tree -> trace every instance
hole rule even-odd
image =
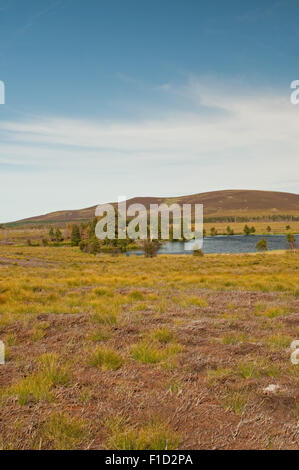
[[[271,227],[268,225],[266,229],[269,234],[271,231]]]
[[[57,242],[59,242],[63,241],[63,237],[61,232],[59,228],[56,228],[54,236],[54,240]]]
[[[142,241],[142,248],[146,257],[150,257],[151,258],[156,256],[159,248],[160,246],[160,242],[156,240],[149,240],[147,239]]]
[[[291,233],[288,233],[286,236],[287,244],[289,249],[295,251],[296,251],[296,240],[295,236]]]
[[[259,251],[267,251],[268,249],[267,241],[263,238],[259,240],[256,244],[256,249]]]
[[[217,231],[215,227],[212,227],[210,230],[211,237],[212,236],[216,236],[217,235]]]
[[[256,231],[255,227],[253,225],[250,229],[250,233],[255,233]]]
[[[64,235],[65,239],[69,239],[71,238],[72,226],[74,226],[70,223],[69,222],[66,226],[66,228],[64,232]]]
[[[53,227],[51,227],[49,231],[49,237],[52,242],[55,240],[55,236]]]
[[[94,237],[88,240],[84,240],[80,241],[79,246],[81,251],[92,254],[96,254],[100,252],[101,250],[101,244],[99,240],[94,236]]]
[[[251,230],[247,224],[246,224],[243,229],[243,231],[245,235],[249,235],[251,232]]]
[[[72,229],[71,238],[71,242],[73,246],[78,246],[81,240],[81,238],[80,229],[78,225],[73,225]]]
[[[287,225],[286,228],[286,230],[290,230],[291,229],[290,225]]]

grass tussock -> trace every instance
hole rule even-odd
[[[273,306],[275,307],[270,307],[265,309],[261,314],[271,319],[282,316],[286,315],[290,312],[285,307],[281,307]]]
[[[188,307],[192,306],[199,307],[203,308],[208,306],[208,302],[206,300],[196,296],[187,296],[182,300],[180,301],[180,305],[183,307]]]
[[[10,397],[15,396],[20,405],[25,405],[31,402],[47,401],[51,401],[53,397],[52,392],[53,388],[58,385],[67,385],[70,380],[70,374],[67,368],[59,364],[58,356],[54,354],[44,354],[39,358],[38,365],[38,370],[32,374],[22,379],[18,382],[3,390],[1,394],[3,399]]]
[[[227,411],[231,411],[238,415],[239,416],[241,416],[246,405],[248,401],[248,394],[247,392],[239,391],[239,392],[228,390],[225,397],[223,401],[225,410]]]
[[[88,337],[91,341],[96,342],[100,342],[108,340],[111,338],[111,331],[106,327],[107,328],[103,327],[97,329],[88,335]]]
[[[117,322],[117,314],[113,312],[103,312],[101,313],[94,313],[92,317],[92,321],[95,323],[97,323],[110,326],[115,325]]]
[[[221,342],[224,344],[233,345],[235,345],[248,341],[248,336],[244,333],[228,333],[221,338]]]
[[[72,450],[77,448],[84,439],[86,431],[86,425],[82,419],[71,417],[65,414],[59,413],[54,413],[44,422],[40,429],[40,446],[43,447],[59,450]]]
[[[183,350],[182,346],[176,343],[171,343],[166,345],[162,347],[160,342],[156,341],[145,340],[132,346],[132,355],[134,359],[143,363],[148,364],[152,364],[163,363],[167,367],[174,367],[177,354]]]
[[[266,360],[249,360],[243,361],[237,366],[237,368],[234,375],[239,376],[245,379],[258,379],[265,376],[270,377],[278,377],[281,373],[278,367],[272,364]]]
[[[110,348],[106,347],[98,347],[93,353],[89,361],[92,366],[99,367],[104,371],[111,370],[116,370],[120,368],[123,363],[123,360],[120,354],[116,351]]]
[[[154,330],[151,334],[151,337],[155,340],[159,341],[160,343],[165,344],[170,342],[174,340],[174,335],[172,331],[168,328],[164,327]]]
[[[117,421],[109,424],[110,432],[110,436],[107,441],[107,448],[118,450],[170,450],[177,449],[180,441],[178,434],[171,430],[167,425],[157,422],[147,424],[137,427],[128,426],[117,420]]]
[[[284,349],[290,347],[291,343],[294,340],[288,335],[283,334],[279,333],[277,333],[267,338],[266,343],[268,347],[272,350],[277,350]]]

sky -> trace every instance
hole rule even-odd
[[[117,200],[119,196],[173,196],[225,189],[255,189],[284,191],[298,193],[299,106],[290,103],[291,81],[299,79],[299,0],[222,1],[180,0],[18,0],[0,0],[0,79],[5,85],[5,104],[0,104],[0,222],[8,222],[57,210],[76,209]]]

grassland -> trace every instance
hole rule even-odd
[[[295,449],[298,445],[299,394],[298,390],[299,368],[290,361],[290,342],[299,337],[299,253],[279,252],[245,255],[165,256],[149,259],[133,256],[88,255],[73,247],[36,247],[12,245],[0,247],[0,339],[6,344],[6,363],[0,366],[0,449],[171,449],[175,448],[188,449]]]

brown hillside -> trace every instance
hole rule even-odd
[[[215,216],[244,216],[284,214],[293,215],[299,215],[299,195],[291,193],[267,191],[243,190],[222,190],[178,197],[165,198],[147,197],[136,197],[129,200],[128,203],[143,203],[147,209],[151,203],[161,203],[165,202],[169,204],[174,203],[202,203],[204,206],[204,217]],[[96,206],[91,207],[79,210],[60,211],[18,221],[18,224],[29,223],[46,223],[79,222],[91,219],[94,215]]]

